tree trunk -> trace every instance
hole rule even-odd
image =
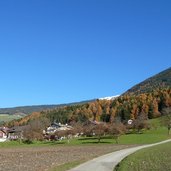
[[[100,143],[101,137],[99,135],[98,139],[98,143]]]
[[[168,128],[168,137],[170,134],[170,128]]]

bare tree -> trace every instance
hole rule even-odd
[[[87,124],[83,126],[83,134],[86,136],[93,136],[93,131],[94,125],[90,124],[88,126]]]
[[[168,131],[168,135],[170,135],[171,125],[171,107],[167,107],[169,108],[164,108],[162,111],[163,116],[161,122],[161,123],[163,126],[167,127]]]
[[[34,140],[43,140],[44,138],[43,134],[43,130],[48,126],[50,122],[49,121],[47,118],[42,118],[41,120],[35,119],[37,120],[30,121],[28,125],[25,129],[23,133],[23,136],[25,140],[30,142]]]
[[[134,120],[132,125],[133,129],[134,129],[138,132],[136,133],[142,133],[142,129],[146,129],[149,128],[149,125],[146,118],[142,115],[138,116],[136,120]]]
[[[99,123],[101,124],[94,125],[93,130],[94,135],[95,133],[95,137],[96,135],[98,139],[98,142],[99,144],[102,137],[103,136],[104,136],[107,131],[107,127],[105,123]]]
[[[126,132],[126,128],[125,125],[124,125],[120,122],[115,122],[117,123],[112,123],[108,125],[108,133],[113,136],[113,137],[118,145],[119,142],[119,137]]]
[[[70,143],[70,139],[73,137],[74,131],[71,129],[67,130],[60,130],[55,132],[55,134],[58,138],[59,139],[66,138],[68,143]]]
[[[71,125],[73,129],[72,130],[72,134],[76,136],[80,136],[84,131],[83,128],[83,124],[79,122],[75,122],[71,123]]]

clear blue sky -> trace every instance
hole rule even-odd
[[[18,0],[7,0],[5,1],[0,1],[0,107],[6,107],[43,104],[53,104],[66,103],[120,94],[134,85],[155,74],[171,66],[171,0],[118,0]]]

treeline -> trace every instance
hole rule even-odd
[[[78,121],[83,122],[90,119],[92,120],[108,122],[113,122],[113,120],[117,117],[121,119],[121,121],[124,121],[130,119],[135,119],[140,115],[150,119],[153,118],[161,116],[162,109],[166,108],[171,106],[171,91],[170,87],[165,89],[157,89],[149,93],[138,95],[128,95],[122,96],[114,100],[108,101],[110,100],[98,100],[94,102],[89,103],[85,105],[77,106],[72,106],[61,108],[55,110],[42,112],[42,115],[46,116],[52,121],[56,120],[56,121],[64,123],[75,121],[78,122]]]
[[[114,100],[98,100],[86,104],[69,106],[57,108],[52,110],[48,110],[40,112],[35,113],[19,120],[16,120],[9,123],[11,125],[23,125],[28,123],[28,122],[37,118],[48,118],[52,122],[56,121],[62,123],[81,122],[85,122],[89,120],[108,122],[113,122],[117,117],[123,122],[129,119],[136,119],[140,116],[143,116],[143,118],[149,118],[149,119],[158,117],[162,115],[162,110],[168,107],[171,107],[171,88],[166,88],[164,89],[158,89],[154,90],[150,93],[146,93],[138,95],[127,95],[121,96]]]
[[[155,89],[159,87],[164,87],[162,88],[170,87],[171,89],[171,67],[169,68],[150,78],[149,78],[142,82],[136,85],[130,89],[126,92],[123,94],[130,94],[130,93],[134,94],[138,94],[147,93],[153,91],[153,89]]]

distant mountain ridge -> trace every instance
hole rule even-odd
[[[69,106],[81,104],[83,104],[94,101],[97,99],[93,99],[91,100],[84,101],[78,102],[69,103],[64,104],[50,105],[39,105],[27,106],[23,106],[8,108],[0,108],[0,114],[6,114],[15,115],[13,114],[22,115],[26,115],[30,114],[34,112],[39,112],[44,110],[53,109],[60,107]]]
[[[83,104],[95,101],[96,100],[98,99],[92,99],[93,100],[89,100],[78,102],[68,103],[53,105],[37,105],[27,106],[23,106],[7,108],[0,108],[0,114],[8,114],[12,115],[16,114],[19,115],[23,116],[21,115],[26,115],[30,114],[34,112],[40,112],[44,110],[53,109],[60,107],[76,105]],[[101,98],[99,98],[99,100],[113,100],[118,97],[120,96],[118,95],[114,96],[107,97]]]
[[[171,87],[171,67],[167,69],[149,78],[134,86],[124,93],[124,95],[127,94],[138,94],[151,92],[153,90],[157,88],[160,88]]]

